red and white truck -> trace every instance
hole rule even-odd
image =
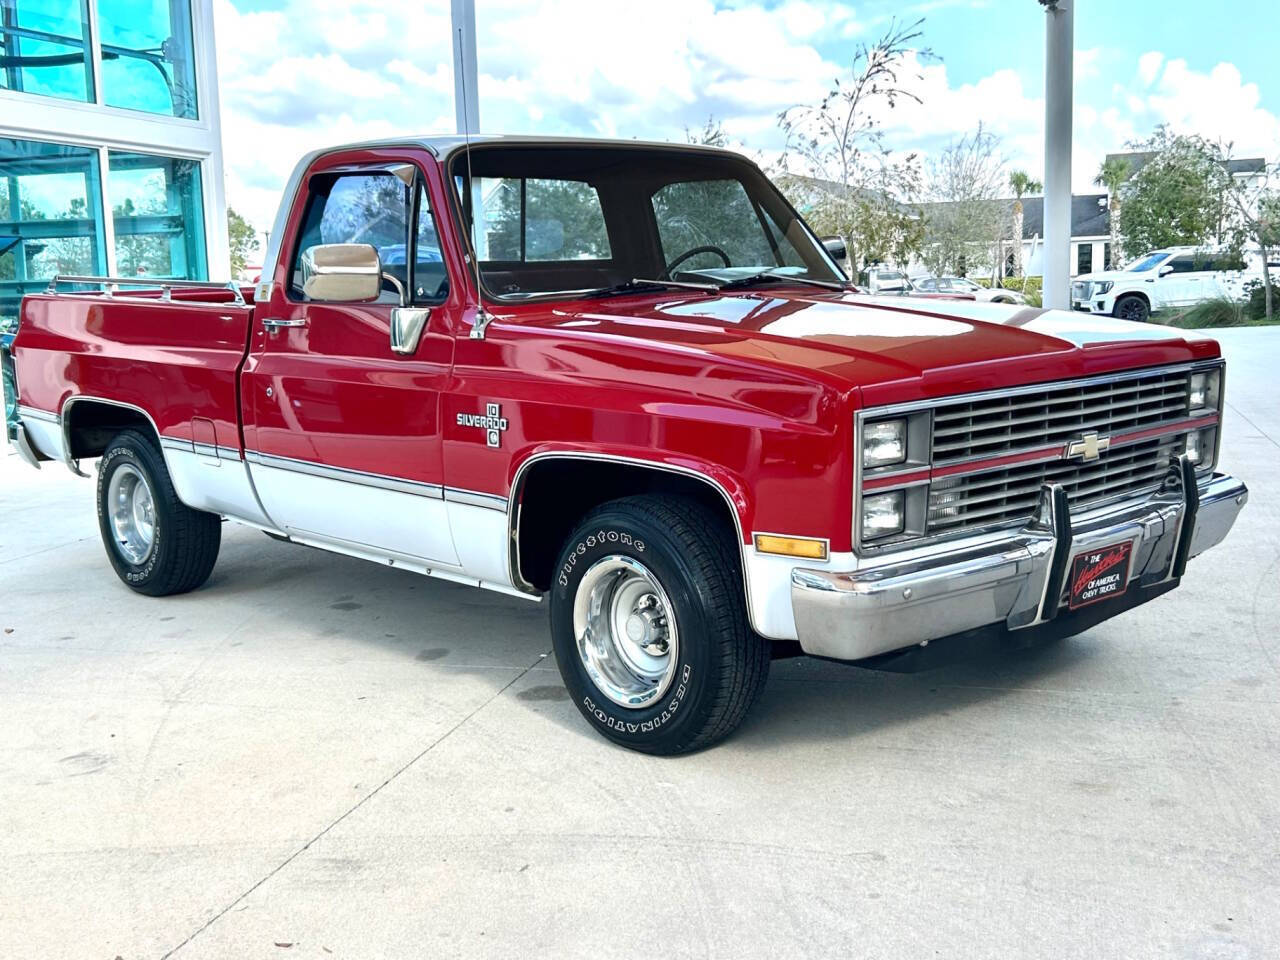
[[[1216,471],[1225,380],[1218,344],[1201,335],[1104,317],[974,302],[869,297],[851,287],[812,231],[757,167],[735,154],[703,147],[541,139],[443,137],[337,147],[304,157],[287,185],[257,287],[185,283],[124,290],[135,281],[63,277],[24,301],[10,358],[20,397],[8,436],[29,462],[60,461],[78,473],[96,457],[100,530],[113,568],[130,588],[153,597],[199,588],[215,565],[224,517],[288,540],[550,604],[552,641],[565,685],[585,718],[607,738],[642,751],[673,754],[713,743],[734,729],[763,688],[772,653],[792,647],[815,656],[889,666],[978,640],[1017,645],[1075,633],[1176,587],[1190,559],[1223,540],[1248,496],[1244,483]]]

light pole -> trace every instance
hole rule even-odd
[[[1069,308],[1071,213],[1072,198],[1071,181],[1073,82],[1073,7],[1076,0],[1039,0],[1046,13],[1046,54],[1045,159],[1043,305],[1047,308]]]
[[[475,0],[452,0],[451,10],[453,59],[454,67],[456,124],[458,134],[468,132],[473,135],[479,132],[477,53],[475,34]]]

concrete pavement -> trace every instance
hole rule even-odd
[[[0,456],[0,955],[31,958],[556,957],[1121,957],[1266,958],[1280,953],[1280,327],[1220,332],[1229,361],[1223,466],[1248,481],[1253,499],[1229,540],[1193,564],[1179,591],[1066,642],[1017,656],[900,677],[804,659],[776,663],[762,703],[732,740],[700,755],[662,760],[625,752],[594,736],[567,699],[550,656],[544,607],[294,546],[230,524],[210,584],[192,595],[155,601],[132,594],[113,576],[97,534],[91,482]]]

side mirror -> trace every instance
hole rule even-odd
[[[1164,277],[1174,272],[1173,266],[1167,264],[1159,268],[1158,273],[1158,277]]]
[[[325,302],[367,302],[377,300],[381,292],[381,266],[378,253],[373,246],[366,244],[327,244],[309,247],[301,256],[302,286],[303,292],[310,300]]]
[[[838,262],[843,262],[847,257],[847,249],[843,240],[838,237],[823,238],[822,243],[828,255]]]

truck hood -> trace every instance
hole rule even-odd
[[[714,296],[622,297],[528,312],[530,304],[510,317],[522,326],[552,329],[560,333],[644,342],[749,362],[787,367],[861,389],[868,405],[1068,378],[1217,356],[1217,342],[1193,332],[1081,313],[966,301],[839,294],[752,291]]]

